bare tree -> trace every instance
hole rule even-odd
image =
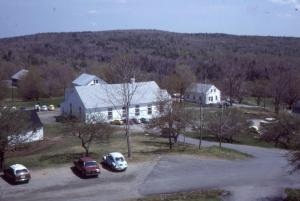
[[[85,151],[85,156],[89,156],[90,152],[89,152],[91,144],[94,142],[101,140],[107,139],[112,131],[112,129],[109,124],[102,121],[97,117],[92,118],[92,117],[85,122],[80,121],[79,119],[71,118],[69,119],[68,124],[69,124],[68,128],[72,135],[80,139],[81,143],[81,145]]]
[[[41,73],[38,69],[34,68],[33,67],[25,77],[21,79],[19,86],[19,90],[21,95],[23,99],[28,100],[38,100],[44,95],[44,91],[45,87],[44,82],[41,76]]]
[[[114,88],[112,91],[110,87],[106,87],[107,94],[111,101],[111,105],[112,103],[116,109],[121,105],[123,110],[121,115],[125,121],[124,129],[125,127],[125,134],[127,142],[128,158],[132,158],[132,142],[130,130],[129,113],[129,108],[130,110],[132,100],[136,92],[139,85],[135,84],[135,80],[141,76],[137,67],[137,61],[133,57],[126,55],[117,57],[114,61],[113,65],[111,68],[111,73],[110,73],[113,77],[111,78],[114,83],[119,83],[119,89]]]
[[[177,65],[173,74],[171,74],[165,77],[162,84],[164,88],[165,88],[173,94],[174,93],[179,93],[180,95],[180,102],[184,101],[183,100],[182,98],[184,95],[185,91],[190,85],[192,83],[196,81],[195,73],[193,72],[189,66],[181,65]]]
[[[277,64],[277,66],[275,66],[269,71],[272,71],[268,74],[270,74],[268,89],[271,97],[272,97],[274,106],[274,110],[276,114],[278,114],[284,98],[288,84],[289,74],[289,69],[285,67],[280,64]]]
[[[284,146],[282,147],[288,148],[291,146],[291,142],[294,138],[297,131],[299,131],[300,127],[300,119],[293,115],[283,112],[285,113],[281,113],[276,116],[276,121],[269,123],[262,124],[262,139],[263,139],[268,142],[274,142],[276,147],[279,145]]]
[[[179,136],[185,129],[188,123],[187,120],[187,113],[186,113],[184,108],[184,104],[179,102],[173,102],[168,98],[170,97],[163,96],[165,97],[160,97],[160,103],[159,107],[160,113],[156,118],[154,118],[148,126],[150,128],[157,128],[157,127],[161,129],[161,134],[164,136],[168,136],[169,142],[169,148],[172,149],[174,143],[177,143],[177,140]]]
[[[230,143],[233,143],[233,137],[241,131],[241,129],[245,127],[246,122],[239,113],[236,109],[231,109],[222,107],[222,108],[213,114],[211,115],[210,119],[207,123],[206,129],[215,136],[219,143],[219,148],[221,149],[223,140],[224,141],[226,141]]]
[[[31,124],[28,124],[28,118],[30,118],[21,111],[17,111],[11,108],[7,107],[4,106],[0,104],[0,169],[1,171],[4,167],[5,163],[6,155],[7,152],[15,149],[17,145],[21,144],[27,141],[31,136],[30,134],[27,134],[28,129],[30,129]]]

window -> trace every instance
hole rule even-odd
[[[217,101],[218,100],[218,96],[215,96],[215,100]]]
[[[94,80],[94,84],[98,84],[98,80]]]
[[[122,110],[122,117],[125,118],[126,118],[126,107],[123,107]]]
[[[152,113],[152,106],[150,105],[148,105],[147,111],[148,115],[151,115]]]
[[[113,113],[112,108],[108,108],[108,119],[112,119],[113,117]]]
[[[135,116],[139,116],[140,114],[140,110],[139,105],[136,105],[135,108]]]

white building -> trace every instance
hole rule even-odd
[[[159,115],[159,103],[162,96],[166,99],[171,100],[171,97],[166,90],[161,90],[154,80],[147,82],[135,82],[123,84],[104,84],[89,86],[77,86],[66,91],[65,100],[61,105],[61,111],[62,115],[67,116],[72,115],[84,121],[88,121],[95,118],[106,121],[121,120],[126,118],[126,108],[124,104],[126,103],[124,94],[129,94],[130,101],[129,114],[129,118],[136,118],[138,119],[143,118],[150,119],[158,115]],[[127,88],[129,93],[124,93]]]
[[[10,144],[12,145],[17,144],[27,143],[36,141],[43,140],[44,134],[43,125],[36,111],[34,110],[26,110],[24,111],[18,111],[21,112],[23,114],[26,122],[26,127],[23,132],[17,135],[11,136],[8,137],[9,143]]]
[[[184,99],[187,101],[197,103],[201,103],[206,105],[209,104],[216,104],[221,102],[221,94],[220,90],[213,85],[209,84],[194,83],[190,85],[185,92],[185,94]]]
[[[77,77],[72,83],[74,86],[87,86],[91,85],[106,84],[106,82],[100,78],[94,75],[83,73]]]

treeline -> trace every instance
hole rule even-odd
[[[281,71],[287,72],[285,76],[293,76],[299,74],[300,58],[300,38],[281,37],[237,36],[221,34],[186,34],[149,30],[125,30],[123,31],[85,32],[63,33],[46,33],[12,38],[0,39],[0,79],[7,79],[20,68],[34,69],[42,79],[43,89],[47,89],[45,94],[50,96],[62,93],[63,89],[75,76],[81,72],[93,73],[100,76],[110,82],[112,78],[109,70],[113,62],[123,55],[128,55],[135,59],[135,63],[144,76],[140,79],[155,80],[162,85],[167,85],[165,80],[177,74],[194,75],[196,80],[201,81],[213,82],[227,95],[241,101],[244,96],[257,96],[257,102],[260,103],[263,90],[263,96],[270,96],[268,89],[259,89],[263,86],[270,85],[272,79],[281,79]],[[183,66],[189,73],[182,70]],[[177,92],[177,89],[170,89]]]

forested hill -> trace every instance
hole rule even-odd
[[[222,72],[226,66],[236,63],[249,71],[248,79],[256,79],[267,67],[277,63],[293,68],[300,67],[300,38],[282,37],[238,36],[222,34],[188,34],[176,33],[152,30],[125,30],[123,31],[83,32],[61,33],[47,33],[18,37],[0,39],[0,65],[1,79],[6,79],[19,68],[24,67],[28,68],[36,66],[46,71],[55,68],[69,68],[76,73],[83,71],[88,72],[96,71],[102,67],[109,65],[116,55],[128,54],[132,55],[140,61],[139,65],[142,71],[151,78],[158,74],[161,76],[171,73],[177,65],[185,65],[190,67],[200,80],[204,71],[209,79],[220,79]]]

